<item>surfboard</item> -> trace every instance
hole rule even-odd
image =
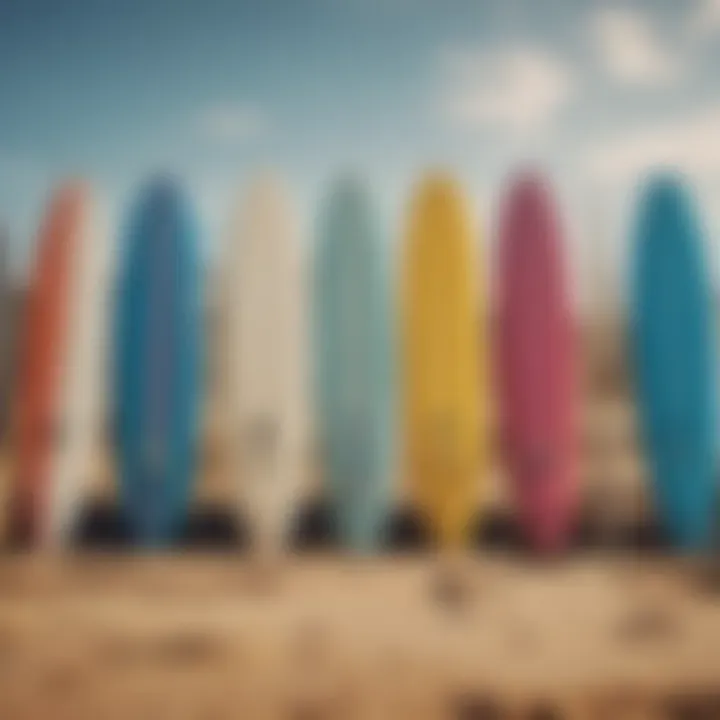
[[[29,293],[17,397],[17,472],[14,496],[13,524],[20,538],[37,545],[60,547],[70,540],[88,481],[91,477],[99,436],[104,356],[104,329],[107,319],[107,281],[108,241],[92,207],[89,189],[79,182],[68,182],[60,187],[51,199],[38,239]]]
[[[435,173],[426,178],[418,187],[411,204],[401,269],[402,372],[405,457],[408,484],[417,506],[441,547],[456,548],[466,542],[479,501],[479,484],[488,471],[488,410],[486,318],[480,284],[481,270],[476,252],[476,241],[468,207],[459,187],[450,177]]]
[[[14,368],[14,357],[15,349],[13,328],[12,303],[13,299],[12,286],[8,265],[8,237],[4,227],[0,226],[0,445],[4,444],[6,438],[8,422],[10,415],[10,402],[12,387],[12,372]]]
[[[705,257],[705,235],[688,190],[680,176],[660,173],[648,181],[640,198],[634,237],[634,263],[631,294],[631,339],[641,427],[656,507],[672,541],[680,548],[689,550],[703,548],[710,543],[716,513],[717,429],[715,322],[708,261]]]
[[[372,551],[381,543],[391,502],[391,473],[394,432],[393,422],[392,335],[392,315],[385,253],[378,222],[368,192],[359,179],[343,178],[336,183],[323,208],[319,221],[313,272],[314,312],[315,381],[318,453],[324,488],[331,505],[337,529],[345,546],[360,552]]]
[[[232,465],[236,484],[239,511],[249,524],[254,549],[266,557],[277,557],[287,540],[296,514],[305,475],[308,364],[307,351],[304,274],[297,224],[287,192],[279,179],[267,173],[256,178],[248,188],[232,226],[226,256],[225,330],[227,334],[227,389],[233,450]]]
[[[136,539],[145,545],[158,546],[170,543],[181,533],[186,520],[195,475],[200,415],[202,311],[198,228],[190,202],[177,182],[169,177],[151,180],[142,190],[130,213],[123,240],[123,254],[116,292],[116,314],[114,332],[114,425],[120,493],[124,515]]]
[[[11,355],[13,350],[10,340],[9,330],[11,325],[10,308],[10,294],[7,279],[7,237],[4,227],[0,225],[0,446],[3,450],[0,460],[0,547],[5,544],[8,522],[8,474],[7,449],[5,445],[9,412]]]
[[[561,225],[548,183],[538,175],[526,172],[512,181],[502,210],[499,237],[497,369],[499,374],[501,439],[506,468],[512,484],[520,525],[532,546],[541,551],[557,550],[567,543],[574,518],[578,492],[578,447],[576,381],[576,348]]]

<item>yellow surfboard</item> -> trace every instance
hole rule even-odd
[[[478,263],[476,238],[468,207],[457,184],[444,174],[432,174],[420,184],[412,201],[402,263],[401,304],[402,308],[405,466],[408,484],[414,499],[441,547],[460,547],[467,540],[472,520],[478,508],[479,484],[489,464],[487,325],[481,267]]]

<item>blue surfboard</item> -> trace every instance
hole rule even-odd
[[[137,540],[148,545],[168,544],[182,528],[186,518],[195,471],[200,398],[201,326],[200,267],[198,256],[198,232],[190,205],[176,183],[164,178],[153,181],[142,190],[130,214],[123,240],[123,251],[116,300],[114,371],[115,425],[121,500],[126,518]]]
[[[324,485],[343,544],[356,551],[369,552],[379,546],[391,501],[390,484],[393,435],[391,308],[385,252],[370,198],[360,181],[348,178],[337,182],[329,196],[320,217],[313,276],[315,381],[319,455]]]
[[[635,233],[635,262],[631,304],[631,329],[641,426],[657,511],[669,537],[676,546],[685,550],[701,549],[711,543],[715,514],[717,455],[715,374],[717,370],[713,305],[708,262],[704,254],[705,237],[687,188],[678,176],[662,173],[649,180],[641,197]]]

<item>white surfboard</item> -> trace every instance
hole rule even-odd
[[[306,441],[306,307],[303,271],[297,226],[287,195],[278,181],[266,174],[251,185],[239,206],[239,214],[234,220],[225,259],[225,311],[227,398],[233,473],[237,483],[239,507],[250,527],[254,550],[265,556],[273,556],[281,551],[295,515],[303,482]]]
[[[107,361],[107,341],[106,330],[109,319],[109,234],[103,209],[85,191],[82,220],[77,229],[78,234],[76,251],[71,258],[66,330],[61,356],[59,397],[56,416],[58,435],[52,458],[52,479],[50,483],[48,514],[43,540],[45,547],[60,547],[68,543],[72,535],[95,468],[98,446],[102,436],[105,390],[104,378]]]

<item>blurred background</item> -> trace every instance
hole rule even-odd
[[[493,258],[498,213],[508,174],[519,166],[537,164],[550,177],[565,230],[582,355],[583,484],[591,506],[632,523],[644,514],[646,489],[627,362],[625,296],[637,184],[652,168],[669,165],[686,173],[696,193],[715,278],[720,221],[720,4],[719,0],[608,2],[586,0],[249,0],[0,0],[0,231],[9,239],[4,260],[13,280],[2,326],[4,395],[12,385],[12,358],[36,236],[49,191],[67,175],[86,177],[106,209],[115,235],[139,183],[159,169],[181,176],[201,216],[203,259],[207,273],[205,309],[211,348],[217,327],[216,276],[238,194],[258,168],[273,167],[285,178],[301,218],[303,250],[313,247],[318,207],[336,173],[351,168],[367,177],[382,215],[384,239],[393,258],[402,239],[410,190],[425,167],[444,166],[457,175],[477,216],[482,253]],[[501,684],[514,689],[512,650],[534,644],[519,618],[532,626],[532,609],[569,606],[608,622],[623,594],[614,575],[580,576],[548,593],[532,574],[518,579],[512,572],[503,579],[528,595],[509,624],[512,641],[497,630],[480,665]],[[152,664],[185,652],[212,671],[228,626],[260,623],[245,639],[256,648],[265,638],[258,608],[222,629],[183,605],[178,626],[201,628],[147,649],[140,641],[146,625],[125,619],[131,639],[106,635],[108,656],[142,669],[137,650]],[[298,631],[298,649],[330,667],[332,654],[312,634],[315,596],[330,618],[341,594],[355,598],[366,586],[357,578],[343,586],[329,568],[290,582],[302,600],[284,605],[312,629]],[[230,506],[234,491],[219,455],[220,420],[211,357],[204,448],[197,493],[201,502]],[[611,688],[621,688],[622,674],[607,671],[618,653],[591,633],[577,640],[578,647],[543,666],[562,687],[605,671]],[[401,622],[395,634],[413,638],[416,667],[389,652],[390,674],[409,680],[430,673],[442,685],[443,672],[424,660],[438,644],[467,668],[468,655],[438,626],[416,636]],[[699,652],[718,619],[708,608],[695,614],[678,646],[685,649],[682,681],[703,680],[718,657]],[[377,619],[390,607],[403,617],[405,594],[425,586],[411,574],[407,584],[385,596],[380,578],[377,592],[391,600],[367,611],[368,622],[389,636],[394,633]],[[196,570],[191,584],[173,580],[158,597],[207,585],[235,592],[234,580],[207,568]],[[32,576],[10,566],[5,576],[37,598],[65,593],[42,573]],[[0,674],[11,649],[20,611],[0,597]],[[457,692],[449,717],[481,717],[482,702]],[[115,493],[106,457],[102,456],[92,490],[100,501]],[[571,613],[564,612],[539,630],[537,638],[557,638]],[[637,664],[638,676],[670,683],[671,670]],[[478,648],[487,628],[477,617],[472,636]],[[218,594],[215,619],[230,612]],[[495,476],[495,503],[503,504],[502,485]],[[595,647],[598,663],[577,661]],[[496,598],[498,618],[513,604]],[[111,593],[125,589],[101,574]],[[453,692],[472,673],[453,676]],[[350,717],[335,706],[335,714],[296,717]],[[46,626],[27,622],[40,638]],[[407,620],[427,622],[420,609]],[[543,684],[528,670],[524,682]],[[96,623],[110,628],[120,615]]]

